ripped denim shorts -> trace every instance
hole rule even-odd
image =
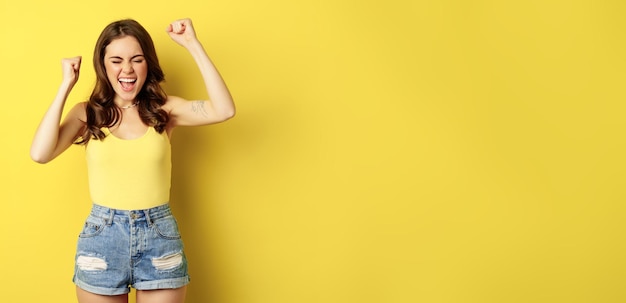
[[[140,290],[168,289],[181,287],[189,283],[186,258],[183,249],[183,245],[176,221],[172,214],[168,204],[144,210],[116,210],[94,204],[92,209],[79,236],[75,260],[74,283],[83,290],[102,295],[116,295],[128,293],[131,287]]]

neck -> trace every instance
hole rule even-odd
[[[128,109],[134,107],[138,105],[139,101],[135,101],[132,103],[124,105],[116,104],[117,106],[118,107],[122,109]]]

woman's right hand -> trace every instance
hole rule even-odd
[[[82,57],[80,56],[70,58],[66,58],[62,59],[63,78],[63,82],[67,84],[71,87],[78,81]]]

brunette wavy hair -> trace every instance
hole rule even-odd
[[[154,45],[149,33],[136,20],[126,19],[114,22],[105,27],[98,39],[94,50],[93,61],[96,77],[96,84],[86,106],[86,126],[82,135],[76,144],[87,144],[90,139],[102,140],[107,136],[100,128],[113,126],[121,119],[121,110],[114,103],[115,92],[107,77],[104,63],[105,49],[113,40],[128,36],[136,38],[142,49],[148,68],[146,81],[137,96],[139,116],[146,125],[154,127],[157,132],[162,133],[165,129],[169,116],[161,107],[165,103],[167,96],[160,84],[164,79],[164,74],[159,64]]]

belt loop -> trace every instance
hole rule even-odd
[[[115,211],[114,209],[108,208],[109,212],[109,217],[107,222],[107,226],[111,226],[113,222],[113,219]]]
[[[149,210],[147,209],[142,211],[144,212],[146,219],[147,224],[148,222],[148,226],[152,226],[153,223],[151,219],[149,214]]]

